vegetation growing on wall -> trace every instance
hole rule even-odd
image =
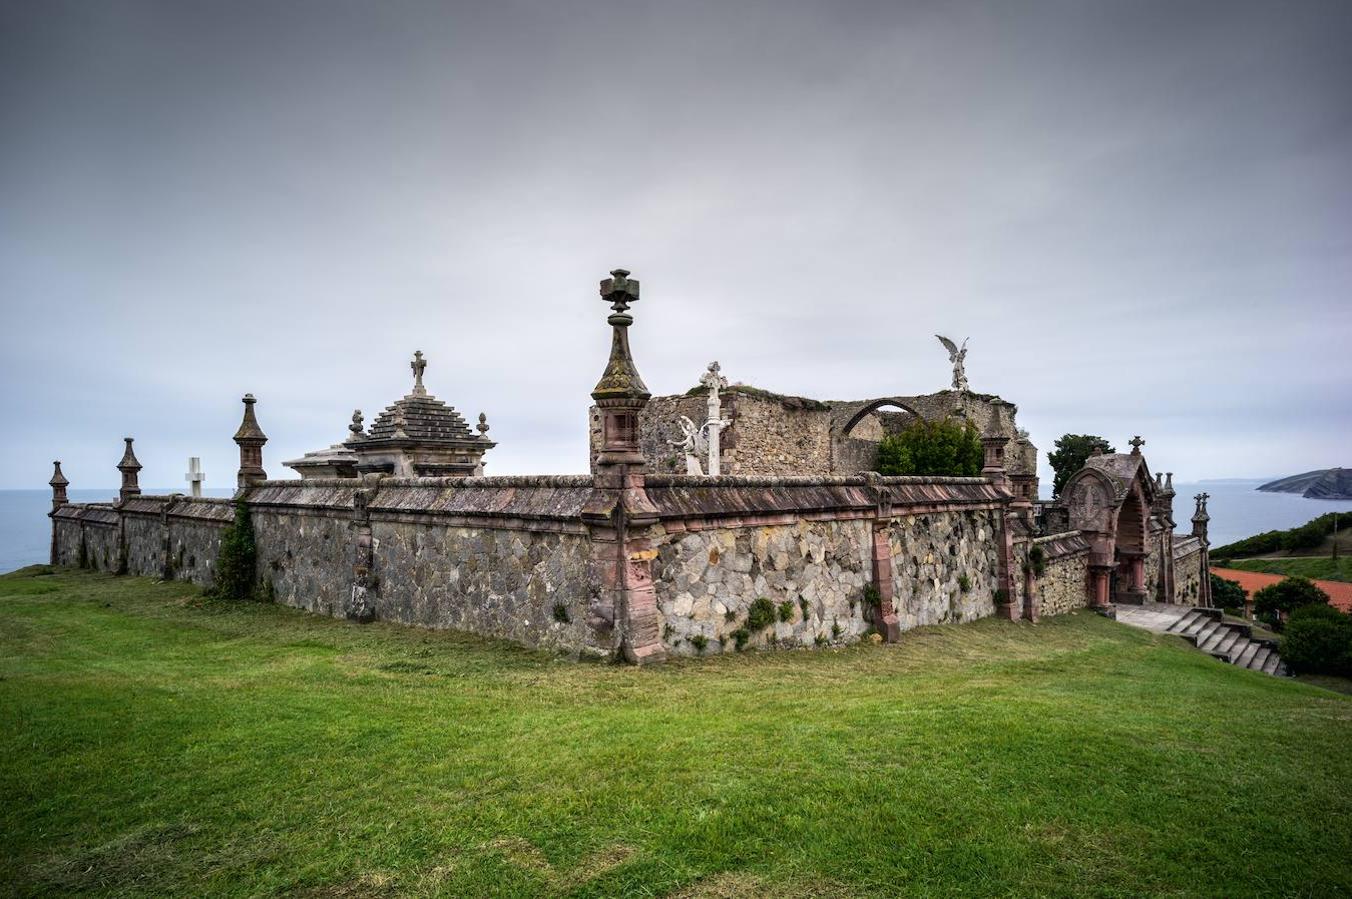
[[[1083,467],[1095,448],[1099,446],[1104,454],[1116,453],[1116,449],[1112,447],[1106,439],[1096,435],[1065,434],[1055,442],[1054,449],[1048,456],[1048,461],[1054,472],[1053,495],[1059,497],[1062,489],[1071,477]]]
[[[959,421],[949,418],[933,421],[917,418],[898,433],[885,436],[879,444],[875,469],[886,476],[959,476],[974,477],[980,474],[983,461],[983,451],[978,432],[970,421]]]
[[[242,600],[255,599],[256,560],[256,540],[248,506],[241,498],[235,502],[235,519],[222,533],[219,556],[214,575],[214,582],[211,592],[214,597],[225,599]]]

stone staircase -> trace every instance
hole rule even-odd
[[[1196,608],[1189,610],[1163,632],[1182,636],[1201,650],[1228,663],[1277,676],[1290,676],[1278,653],[1275,641],[1252,637],[1250,625],[1225,622],[1219,609]]]

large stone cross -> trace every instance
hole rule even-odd
[[[721,418],[721,403],[719,391],[729,386],[727,379],[721,375],[721,366],[716,360],[708,365],[707,370],[700,378],[700,384],[708,388],[709,392],[707,403],[707,420],[705,425],[708,457],[707,473],[711,476],[721,475],[721,450],[720,437],[722,428],[732,423]]]
[[[1140,448],[1145,445],[1146,441],[1142,439],[1138,434],[1128,443],[1132,446],[1132,454],[1140,455]]]
[[[204,480],[204,475],[201,469],[200,461],[200,457],[190,457],[189,462],[189,469],[185,477],[191,488],[191,495],[194,497],[201,497],[202,493],[202,484]]]
[[[425,388],[423,384],[423,376],[427,363],[421,351],[415,351],[414,358],[411,365],[415,378],[413,393],[419,395],[425,394]]]

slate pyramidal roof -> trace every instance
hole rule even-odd
[[[422,374],[426,364],[419,352],[413,364],[415,379],[413,390],[402,398],[384,409],[373,422],[364,436],[357,438],[357,443],[368,444],[374,441],[409,441],[419,443],[463,445],[467,443],[489,448],[496,444],[483,434],[474,434],[463,417],[451,406],[428,393],[422,383]],[[480,430],[487,430],[481,418]]]

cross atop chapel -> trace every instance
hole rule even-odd
[[[1147,442],[1137,435],[1128,443],[1132,446],[1132,455],[1140,455],[1140,448]]]
[[[426,395],[426,390],[423,384],[423,374],[427,365],[427,361],[423,356],[422,351],[415,351],[414,358],[411,365],[415,378],[415,383],[412,391],[414,395]]]

